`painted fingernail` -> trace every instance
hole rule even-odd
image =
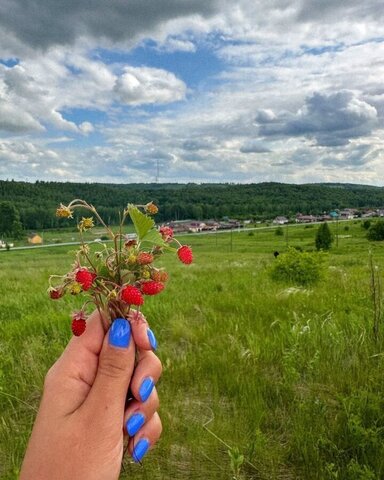
[[[133,450],[132,457],[135,462],[140,462],[146,453],[150,445],[150,444],[148,440],[149,439],[143,438],[139,440],[139,441],[135,446]]]
[[[157,341],[155,336],[153,332],[149,327],[147,330],[147,335],[151,346],[153,350],[156,350],[157,348]]]
[[[152,378],[148,377],[143,380],[143,381],[140,387],[139,392],[142,402],[145,402],[149,397],[152,391],[154,386],[154,382]]]
[[[123,318],[116,318],[113,322],[110,328],[109,333],[109,344],[115,347],[127,348],[129,344],[131,335],[131,330],[129,322]]]
[[[139,412],[132,414],[131,416],[128,420],[126,424],[127,432],[130,437],[134,436],[142,426],[143,426],[145,422],[145,418],[143,414]]]

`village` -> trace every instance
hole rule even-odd
[[[349,209],[336,210],[318,215],[313,215],[297,213],[294,217],[289,217],[281,215],[272,219],[261,221],[262,220],[255,221],[251,219],[242,220],[225,217],[220,221],[212,219],[203,221],[197,220],[178,220],[165,223],[164,225],[171,227],[175,233],[191,233],[212,232],[237,229],[251,227],[255,225],[265,224],[270,226],[275,225],[279,226],[289,224],[306,224],[331,221],[341,221],[357,219],[361,219],[380,218],[384,217],[384,208],[360,210],[348,208]],[[43,235],[36,232],[30,232],[26,239],[29,245],[42,245],[44,241]],[[0,249],[9,249],[14,247],[14,243],[5,241],[4,239],[0,239]]]

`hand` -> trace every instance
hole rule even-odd
[[[104,332],[99,314],[96,310],[87,321],[87,329],[82,336],[72,338],[62,355],[49,371],[46,377],[42,399],[22,467],[20,480],[115,480],[119,477],[124,447],[123,441],[128,429],[129,438],[128,449],[135,461],[140,461],[150,447],[154,445],[160,436],[162,428],[160,419],[156,411],[159,404],[155,384],[161,374],[161,362],[151,349],[156,347],[156,341],[143,316],[137,312],[130,313],[130,322],[124,319],[115,320],[108,332]],[[126,402],[129,386],[133,398]],[[135,357],[136,345],[138,350],[138,362],[135,368]]]

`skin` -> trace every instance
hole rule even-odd
[[[118,480],[124,451],[125,424],[131,414],[137,412],[144,414],[146,421],[139,431],[128,442],[128,451],[131,455],[133,448],[141,438],[148,438],[151,448],[160,436],[162,428],[160,418],[156,411],[160,405],[155,387],[146,402],[142,402],[139,393],[140,385],[145,378],[150,377],[156,382],[161,374],[162,368],[160,360],[152,351],[147,334],[148,325],[142,315],[134,312],[130,315],[132,336],[127,348],[115,347],[109,344],[108,331],[105,335],[99,314],[96,310],[87,321],[87,329],[82,336],[72,338],[61,356],[47,373],[41,402],[27,449],[21,471],[20,480],[50,480],[54,479],[67,480]],[[129,385],[134,398],[126,402]],[[135,353],[136,347],[139,353],[135,364]]]

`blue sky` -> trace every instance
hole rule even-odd
[[[239,1],[234,4],[225,0],[128,0],[124,2],[95,0],[92,10],[84,0],[67,0],[65,5],[47,0],[13,0],[12,4],[0,1],[0,179],[52,180],[125,183],[155,181],[158,163],[161,182],[244,182],[276,181],[295,183],[318,182],[341,182],[383,185],[384,45],[382,33],[383,11],[379,0],[370,0],[364,3],[352,0],[348,4],[302,0]]]

